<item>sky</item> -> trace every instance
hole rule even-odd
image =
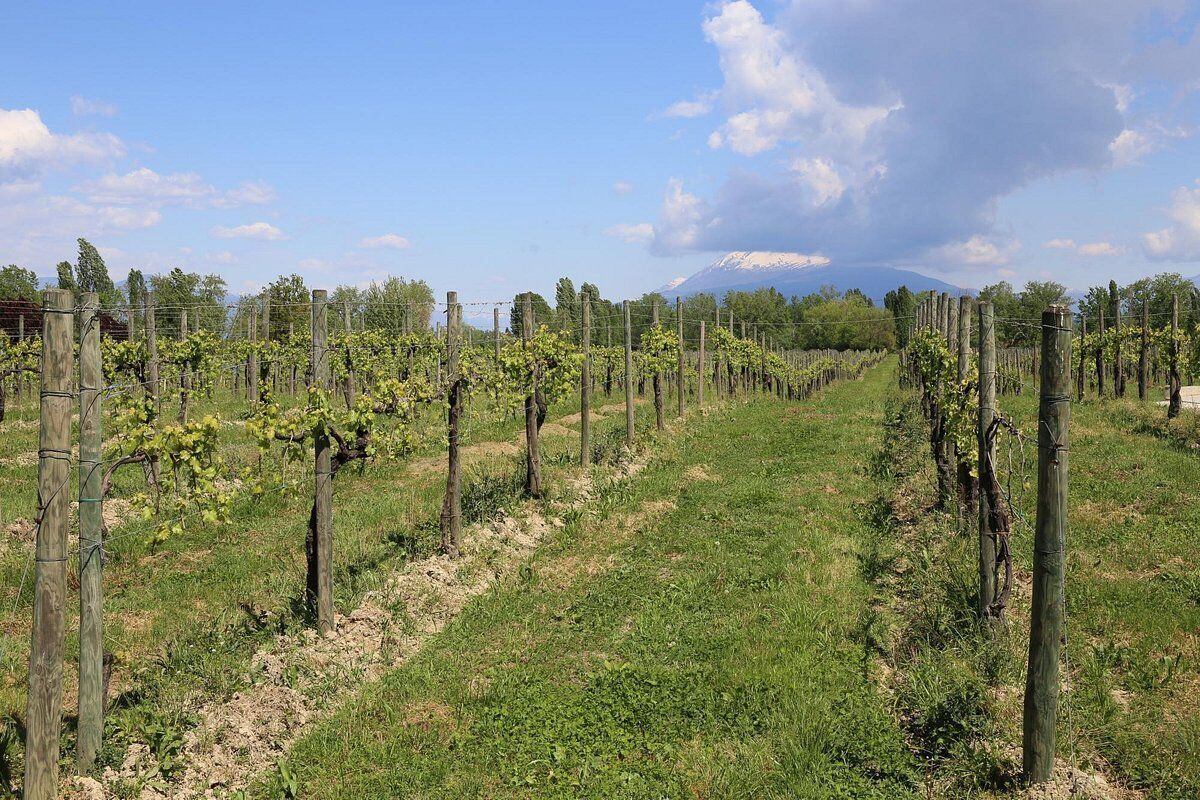
[[[548,294],[560,275],[596,283],[607,297],[632,297],[694,272],[732,249],[822,254],[840,269],[883,264],[911,268],[966,286],[1053,279],[1074,288],[1161,272],[1200,274],[1200,0],[1056,0],[946,3],[933,0],[819,0],[704,2],[646,2],[382,3],[23,3],[5,9],[6,42],[0,53],[0,257],[50,277],[57,261],[74,260],[79,235],[97,244],[118,281],[133,267],[151,273],[176,268],[223,275],[233,293],[254,291],[280,274],[299,273],[315,289],[402,275],[473,301],[501,300],[530,289]]]

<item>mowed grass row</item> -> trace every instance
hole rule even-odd
[[[301,740],[276,775],[264,780],[252,795],[332,798],[603,797],[638,798],[695,797],[901,797],[911,795],[919,774],[894,719],[868,676],[857,631],[869,591],[856,565],[856,539],[862,534],[861,505],[875,493],[864,466],[879,446],[883,396],[893,372],[886,366],[799,404],[760,400],[692,421],[680,438],[662,442],[649,466],[625,487],[605,493],[592,512],[571,520],[518,574],[472,602],[462,616],[404,666],[389,674]]]
[[[115,654],[106,739],[112,744],[102,752],[102,763],[120,762],[127,739],[145,740],[148,731],[183,731],[193,723],[190,712],[200,697],[224,697],[245,685],[250,656],[263,641],[308,622],[303,611],[304,535],[310,507],[311,465],[307,461],[269,465],[269,481],[298,478],[300,490],[270,491],[238,501],[230,524],[207,527],[194,518],[184,533],[153,549],[147,545],[148,525],[136,520],[114,530],[107,546],[105,647]],[[396,565],[431,553],[438,539],[437,518],[444,491],[444,420],[433,406],[419,421],[420,446],[412,461],[350,466],[337,479],[334,490],[335,598],[339,611],[347,612]],[[19,766],[20,737],[14,735],[24,714],[32,575],[24,573],[31,551],[11,544],[0,556],[5,588],[0,620],[4,630],[0,714],[8,733],[0,757]],[[469,460],[464,476],[464,512],[481,516],[517,499],[523,472],[519,454]],[[488,412],[482,399],[464,416],[463,446],[502,440],[514,454],[524,420]],[[77,583],[71,578],[64,688],[68,754],[73,738],[77,645]],[[579,454],[575,428],[544,438],[544,457],[549,485],[561,480]],[[2,492],[6,509],[35,501],[37,467],[8,465]],[[244,466],[259,457],[243,426],[222,426],[223,454],[231,465]],[[594,423],[592,440],[611,454],[624,438],[624,412]],[[224,420],[246,416],[245,401],[219,392],[215,400],[196,400],[196,414],[220,411]],[[16,435],[5,443],[5,455],[20,452],[25,444],[36,449],[36,427],[13,425]],[[653,425],[653,408],[640,402],[636,424],[643,433]],[[550,422],[578,410],[570,399],[550,408]],[[134,467],[118,489],[139,490],[140,472]],[[598,392],[594,407],[620,402]],[[74,550],[76,531],[71,530],[68,550]],[[24,594],[16,598],[24,574]]]
[[[1133,401],[1091,400],[1071,405],[1066,590],[1067,613],[1058,738],[1059,760],[1155,798],[1196,798],[1200,792],[1200,580],[1195,558],[1200,549],[1200,458],[1189,434],[1194,420],[1177,422],[1170,436],[1155,436],[1145,420],[1162,418],[1163,408]],[[883,658],[911,746],[928,765],[931,793],[942,796],[1008,796],[1019,776],[1022,708],[1028,642],[1033,523],[1036,517],[1037,391],[999,398],[999,408],[1029,437],[1023,449],[1009,436],[1000,445],[1001,480],[1018,507],[1011,538],[1016,583],[1005,626],[992,637],[980,630],[975,614],[977,522],[930,512],[937,495],[925,424],[914,391],[895,390],[888,402],[889,434],[879,470],[893,485],[864,555],[864,572],[878,588],[868,629],[873,650]]]

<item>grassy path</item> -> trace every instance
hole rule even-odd
[[[696,420],[687,433],[666,443],[636,481],[612,490],[566,525],[516,576],[476,600],[415,658],[377,683],[299,742],[289,759],[255,795],[356,798],[385,797],[907,797],[917,780],[900,732],[867,676],[858,626],[869,591],[859,574],[855,552],[862,507],[875,493],[863,465],[878,448],[884,393],[893,373],[886,363],[861,381],[835,386],[803,404],[755,401]]]

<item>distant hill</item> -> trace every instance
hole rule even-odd
[[[880,306],[887,292],[904,284],[913,292],[930,291],[960,293],[964,290],[951,284],[913,271],[884,266],[864,267],[836,267],[825,257],[786,253],[760,252],[731,252],[712,264],[689,277],[675,279],[658,290],[665,295],[684,297],[703,292],[715,294],[719,298],[729,290],[750,291],[760,288],[773,287],[786,297],[807,295],[818,291],[824,286],[832,286],[841,293],[856,287]]]

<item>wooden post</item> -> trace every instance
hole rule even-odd
[[[1095,362],[1097,385],[1097,394],[1098,398],[1103,398],[1104,394],[1105,372],[1104,359],[1103,340],[1105,332],[1105,315],[1103,306],[1101,305],[1098,310],[1098,325],[1097,332],[1098,336],[1095,357]]]
[[[85,774],[91,770],[102,741],[104,711],[102,597],[102,538],[101,399],[102,371],[101,367],[99,301],[96,292],[82,294],[82,312],[80,328],[79,429],[79,483],[78,487],[80,608],[77,765],[80,773]]]
[[[347,408],[351,408],[354,404],[356,392],[355,379],[349,343],[349,336],[353,332],[351,311],[349,301],[342,303],[344,331],[345,338],[343,342],[344,352],[344,366],[346,371],[343,386]]]
[[[318,629],[323,635],[334,630],[334,614],[332,576],[332,473],[330,436],[322,430],[314,438],[314,494],[313,523],[308,550],[310,604],[315,604]],[[314,385],[323,391],[327,389],[330,373],[328,347],[327,290],[314,289],[312,293],[311,342],[311,367]]]
[[[985,465],[996,465],[996,449],[993,442],[990,446],[988,434],[994,419],[996,407],[996,357],[994,331],[994,311],[991,301],[978,302],[979,321],[979,395],[977,429],[978,461],[982,479]],[[981,489],[978,495],[978,539],[979,611],[981,619],[989,619],[990,607],[996,594],[996,560],[997,542],[990,523],[990,506],[987,494]]]
[[[460,342],[462,329],[461,308],[457,301],[457,293],[450,290],[447,294],[447,363],[448,377],[447,398],[448,466],[446,491],[440,520],[442,552],[453,558],[459,557],[461,544],[461,470],[459,452],[459,429],[462,410],[462,378],[460,370]]]
[[[251,300],[248,310],[248,358],[247,375],[248,399],[252,405],[257,405],[261,396],[259,390],[258,340],[257,319],[257,304],[255,300]]]
[[[1083,345],[1083,340],[1086,335],[1086,314],[1080,313],[1080,327],[1079,368],[1076,376],[1077,388],[1077,400],[1081,402],[1084,398],[1086,381],[1085,376],[1085,367],[1086,349]]]
[[[191,375],[187,364],[181,365],[179,422],[186,423],[188,418],[188,409],[191,385]],[[188,316],[187,309],[182,309],[180,320],[180,341],[185,340],[188,335]]]
[[[702,407],[704,403],[704,393],[706,374],[706,356],[705,352],[706,338],[706,322],[702,319],[699,324],[698,362],[697,379],[697,406]]]
[[[623,310],[624,335],[625,385],[626,411],[626,443],[631,450],[634,443],[635,426],[634,421],[634,398],[632,348],[632,335],[629,300],[625,300],[622,304]]]
[[[1168,419],[1172,419],[1178,416],[1181,410],[1181,380],[1178,365],[1179,346],[1178,341],[1178,295],[1173,293],[1172,300],[1171,327],[1171,337],[1169,353],[1169,386]]]
[[[1145,400],[1148,380],[1149,323],[1149,306],[1148,297],[1144,297],[1141,306],[1141,323],[1139,357],[1138,374],[1138,392],[1139,400]]]
[[[956,324],[955,340],[957,347],[957,377],[960,386],[965,386],[969,378],[971,355],[971,298],[964,295],[959,297],[956,307]],[[976,513],[977,508],[978,484],[977,478],[973,474],[965,453],[958,452],[956,447],[957,456],[957,479],[960,496],[960,504],[966,511],[967,518]]]
[[[582,467],[587,467],[591,463],[590,439],[591,359],[590,350],[591,328],[591,313],[590,298],[588,292],[583,292],[581,296],[582,314],[582,322],[581,343],[583,359],[580,388],[581,440],[581,451],[580,462]]]
[[[1119,295],[1115,301],[1114,314],[1114,353],[1113,364],[1114,396],[1118,398],[1124,397],[1124,378],[1122,366],[1121,339],[1121,323],[1120,300]]]
[[[684,337],[683,303],[681,298],[677,296],[676,301],[677,331],[679,344],[677,356],[677,376],[678,416],[682,416],[685,412],[685,388],[686,384],[685,377]]]
[[[493,310],[493,334],[494,356],[499,361],[501,347],[500,340],[500,310],[497,305]]]
[[[652,380],[656,421],[656,428],[661,431],[664,427],[664,407],[662,377],[661,372],[656,365],[653,373]],[[658,301],[652,302],[652,326],[656,328],[660,325]]]
[[[1034,545],[1030,643],[1023,721],[1023,773],[1029,783],[1040,783],[1049,778],[1054,767],[1056,722],[1059,690],[1059,666],[1064,606],[1065,535],[1067,520],[1071,347],[1071,317],[1066,306],[1053,305],[1042,314],[1041,379],[1038,433],[1038,493]]]
[[[532,497],[540,497],[542,492],[540,466],[538,411],[536,403],[538,387],[538,371],[535,365],[532,369],[530,392],[525,399],[526,451],[526,461],[527,469],[525,490]],[[527,350],[534,335],[534,313],[532,301],[532,293],[528,292],[523,296],[522,333],[522,344]]]
[[[28,800],[46,800],[57,797],[65,622],[67,538],[69,525],[70,430],[72,421],[73,297],[68,290],[50,289],[43,291],[42,362],[40,401],[38,496],[32,629],[28,676],[28,700],[26,718],[24,797]]]

